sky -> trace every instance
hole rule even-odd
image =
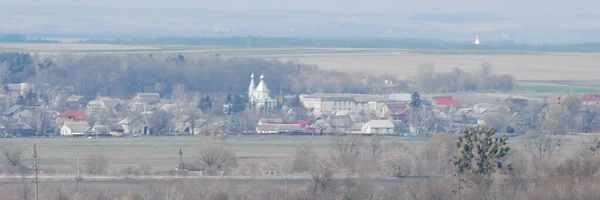
[[[510,14],[519,13],[552,14],[581,14],[579,13],[591,14],[600,13],[597,8],[600,4],[600,1],[588,0],[572,0],[568,1],[560,0],[491,0],[487,1],[475,0],[102,0],[98,1],[78,0],[0,0],[0,5],[4,4],[21,5],[51,5],[121,7],[133,8],[140,7],[145,7],[200,8],[212,10],[247,10],[270,9],[301,10],[310,10],[334,12],[349,12],[353,13],[364,12],[374,13],[383,12],[387,13],[402,12],[421,12],[419,13],[475,11]]]

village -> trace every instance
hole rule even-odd
[[[0,129],[2,137],[131,137],[152,135],[257,134],[319,135],[342,134],[373,134],[407,136],[427,136],[440,132],[457,133],[470,128],[491,127],[508,134],[523,134],[531,130],[548,131],[559,133],[593,132],[600,130],[600,120],[597,116],[599,112],[600,94],[558,94],[545,98],[496,98],[478,102],[472,99],[461,99],[448,95],[409,93],[396,93],[376,95],[355,94],[322,93],[276,96],[267,86],[268,79],[261,75],[257,86],[252,73],[247,95],[189,95],[181,85],[173,86],[173,95],[166,97],[158,93],[139,93],[130,99],[121,99],[103,96],[89,97],[74,93],[72,87],[53,86],[29,83],[7,84],[0,93],[0,98],[3,102]]]

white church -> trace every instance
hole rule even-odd
[[[248,92],[249,102],[249,104],[255,108],[256,109],[261,109],[267,108],[265,109],[272,110],[276,105],[276,100],[270,97],[270,91],[264,81],[264,75],[261,74],[259,83],[255,88],[254,77],[254,73],[252,73]]]

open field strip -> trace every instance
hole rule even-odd
[[[67,174],[75,171],[76,167],[77,157],[83,159],[90,155],[103,154],[110,162],[111,169],[119,169],[123,167],[149,165],[156,171],[167,171],[177,166],[178,160],[178,150],[182,147],[184,154],[184,161],[192,163],[203,145],[219,144],[222,140],[212,140],[208,137],[202,136],[181,136],[179,137],[147,137],[125,138],[26,138],[0,139],[0,146],[18,148],[24,151],[23,155],[27,158],[26,162],[32,161],[29,157],[32,153],[32,147],[35,142],[38,147],[40,165],[47,169],[51,169],[60,174]],[[238,158],[241,166],[245,163],[274,163],[281,167],[290,162],[297,146],[309,143],[313,145],[315,153],[322,157],[330,156],[330,137],[326,136],[229,136],[224,145],[233,151]],[[568,135],[563,138],[564,143],[561,147],[561,154],[567,155],[584,147],[583,142],[590,141],[596,136],[586,135]],[[427,138],[387,137],[383,137],[381,141],[383,145],[396,144],[405,146],[416,151],[419,147],[427,142]],[[524,147],[527,141],[523,136],[510,139],[511,145],[518,149]]]

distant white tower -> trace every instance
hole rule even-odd
[[[479,45],[480,43],[479,37],[477,36],[476,35],[476,40],[474,42],[475,45]]]

